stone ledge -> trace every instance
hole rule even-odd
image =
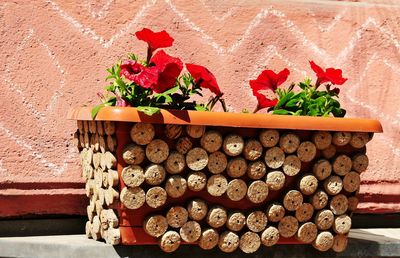
[[[113,246],[87,239],[84,235],[59,235],[57,236],[17,237],[10,237],[0,238],[0,257],[66,257],[71,258],[75,257],[79,258],[84,257],[136,257],[144,258],[169,257],[170,255],[162,252],[157,246]],[[315,250],[310,246],[306,245],[280,245],[269,248],[262,248],[254,254],[246,256],[251,257],[284,257],[288,258],[293,257],[301,258],[322,257],[400,257],[400,229],[355,229],[351,231],[349,245],[345,252],[338,254],[331,252],[322,253]],[[174,257],[190,257],[194,258],[198,257],[205,258],[218,256],[222,257],[238,258],[246,255],[239,251],[232,254],[225,254],[216,249],[209,251],[204,251],[197,247],[187,245],[181,247],[174,255]]]

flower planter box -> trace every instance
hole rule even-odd
[[[187,207],[188,203],[194,199],[200,199],[206,203],[209,209],[216,206],[230,214],[234,211],[242,212],[246,216],[247,224],[240,231],[228,230],[226,222],[215,227],[220,236],[219,245],[223,251],[230,252],[239,247],[245,252],[252,252],[258,249],[257,243],[269,244],[299,244],[308,243],[322,251],[332,248],[336,251],[343,251],[347,242],[347,234],[351,224],[350,217],[357,204],[357,195],[359,187],[359,175],[368,165],[365,144],[372,139],[372,134],[382,132],[381,124],[377,120],[344,118],[331,118],[207,112],[166,110],[152,116],[147,116],[134,108],[106,107],[99,111],[94,122],[91,117],[91,107],[70,109],[68,119],[78,120],[78,130],[75,135],[76,143],[80,150],[87,193],[90,202],[88,209],[87,235],[96,239],[104,239],[111,244],[135,245],[160,244],[164,251],[174,251],[178,245],[176,239],[169,242],[166,236],[150,231],[165,227],[165,221],[147,220],[153,215],[161,215],[165,217],[170,207],[175,206]],[[150,123],[156,134],[150,139],[160,139],[167,144],[168,153],[155,154],[144,145],[139,145],[147,156],[137,165],[145,169],[152,163],[149,158],[157,161],[166,170],[165,179],[157,183],[163,189],[170,178],[176,176],[186,179],[191,170],[188,166],[204,172],[209,185],[199,191],[185,190],[175,199],[172,191],[167,191],[166,201],[157,199],[165,195],[142,195],[152,187],[146,180],[130,175],[123,177],[123,169],[128,166],[123,157],[127,145],[132,144],[131,129],[137,123]],[[209,163],[205,165],[190,161],[181,169],[166,168],[165,155],[175,153],[181,137],[188,137],[193,145],[187,149],[206,148]],[[264,167],[245,170],[244,175],[237,177],[245,182],[244,193],[237,198],[234,192],[227,193],[225,184],[233,181],[235,176],[225,168],[225,161],[229,162],[242,156],[248,167],[255,162],[262,163]],[[203,232],[214,225],[210,211],[205,219],[198,221],[202,231],[187,233],[185,229],[168,226],[168,232],[174,231],[182,235],[178,242],[194,244],[200,242],[195,235],[192,243],[189,237]],[[205,132],[214,131],[227,142],[210,146],[203,141],[204,131],[192,138],[188,125],[206,126]],[[268,219],[267,225],[257,224],[260,220],[251,221],[251,212],[261,211],[267,219],[274,214],[271,207],[272,202],[285,209],[285,219]],[[132,202],[124,189],[143,189],[134,203],[136,209],[128,209],[123,203]],[[276,231],[263,232],[268,227],[279,229],[279,241],[267,241],[268,234],[276,236]],[[266,132],[268,128],[279,133],[280,141],[274,141],[275,135]],[[233,145],[228,144],[227,136],[234,134],[245,141],[231,137]],[[215,185],[209,179],[216,174],[221,181]],[[189,155],[196,157],[195,151],[190,154],[180,150],[187,161]],[[154,144],[161,152],[165,151],[164,144]],[[229,187],[239,192],[243,190],[232,183]],[[256,187],[249,187],[255,182],[262,182],[258,191]],[[218,149],[221,156],[215,155],[211,158],[211,152]],[[245,145],[243,152],[235,143]],[[325,217],[332,222],[323,225]],[[182,125],[172,127],[167,129],[166,125]],[[235,232],[230,234],[224,234],[225,230]],[[254,139],[252,146],[247,139]],[[155,209],[149,206],[153,200]],[[342,135],[336,132],[351,132]],[[135,187],[128,187],[126,181]],[[261,131],[265,133],[259,140]],[[334,144],[329,138],[334,136]],[[273,176],[272,171],[279,171]],[[193,231],[200,230],[193,226]]]

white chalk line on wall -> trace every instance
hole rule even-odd
[[[94,10],[93,6],[94,4],[92,1],[86,0],[83,4],[87,10],[91,15],[94,19],[99,20],[103,19],[108,15],[110,8],[111,4],[115,2],[114,0],[108,0],[104,5],[103,3],[102,7],[97,10]]]
[[[63,19],[67,21],[78,31],[84,35],[89,37],[94,40],[99,42],[103,48],[108,48],[112,46],[113,42],[131,31],[137,25],[141,18],[142,18],[146,15],[150,8],[156,4],[157,0],[150,0],[145,3],[128,23],[108,40],[104,39],[103,37],[98,35],[95,30],[87,26],[82,25],[81,23],[66,12],[55,2],[50,0],[45,1],[50,4],[53,10],[57,12]]]

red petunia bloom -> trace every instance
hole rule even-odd
[[[151,52],[155,51],[156,49],[169,47],[172,46],[174,40],[165,30],[158,32],[154,32],[149,29],[145,28],[135,33],[136,37],[140,40],[147,42],[150,50],[151,50]]]
[[[253,95],[257,98],[258,102],[258,109],[260,109],[268,107],[272,107],[276,105],[278,101],[275,94],[276,89],[283,83],[286,81],[290,73],[290,71],[286,68],[277,74],[271,70],[265,70],[260,74],[256,80],[251,80],[249,82],[253,92]]]
[[[344,84],[347,80],[347,78],[343,78],[342,75],[342,70],[340,69],[328,68],[324,71],[321,67],[317,65],[312,61],[308,62],[310,63],[312,70],[316,73],[317,77],[316,87],[317,87],[321,84],[326,82],[330,82],[334,85],[340,85]]]
[[[186,64],[186,67],[188,71],[192,76],[195,80],[196,84],[199,84],[201,88],[206,88],[208,89],[217,96],[220,97],[223,95],[217,83],[215,76],[205,67],[199,65],[193,64]]]
[[[150,60],[150,65],[156,65],[149,68],[155,67],[159,73],[157,84],[153,89],[156,93],[160,93],[165,91],[173,87],[174,87],[175,83],[183,68],[183,62],[178,58],[173,57],[167,54],[163,50],[159,50]]]
[[[148,68],[136,62],[131,60],[128,60],[121,64],[121,70],[120,74],[122,77],[122,75],[127,79],[145,88],[148,88],[153,89],[156,87],[158,80],[159,75],[158,71],[156,67],[150,67]]]

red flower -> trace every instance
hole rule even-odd
[[[159,73],[157,84],[153,89],[156,93],[160,93],[165,91],[173,87],[174,87],[176,80],[180,74],[183,68],[183,63],[179,58],[175,58],[167,54],[162,50],[160,50],[154,55],[150,61],[150,64],[156,65],[149,68],[155,67]]]
[[[172,44],[174,40],[165,30],[158,32],[154,32],[149,29],[145,28],[135,33],[136,37],[140,40],[142,40],[148,43],[149,48],[152,52],[156,50],[156,49],[168,47],[172,46]]]
[[[122,75],[127,79],[145,88],[148,88],[153,89],[157,85],[158,77],[159,77],[158,70],[154,67],[150,67],[148,68],[134,61],[130,60],[128,60],[121,64],[121,70],[120,74],[122,77]]]
[[[286,81],[290,73],[288,69],[286,68],[277,74],[271,70],[265,70],[260,74],[256,80],[250,80],[250,85],[253,91],[253,95],[257,98],[258,102],[258,109],[260,109],[268,107],[272,107],[276,105],[278,101],[275,95],[275,91],[280,85]]]
[[[200,84],[200,87],[209,89],[210,91],[219,97],[221,97],[223,94],[220,89],[216,81],[216,79],[214,75],[206,68],[202,66],[193,64],[186,64],[186,67],[189,72],[195,80],[196,84]]]
[[[311,67],[316,74],[318,79],[317,78],[316,87],[317,87],[321,84],[326,82],[330,82],[334,85],[340,85],[344,84],[347,80],[347,78],[343,78],[342,75],[342,71],[341,69],[327,68],[325,72],[321,67],[317,65],[312,61],[308,62],[310,63]]]

